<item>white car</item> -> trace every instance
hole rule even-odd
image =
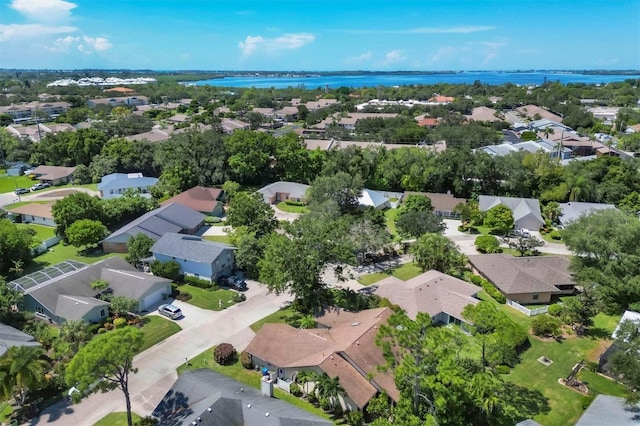
[[[183,315],[181,309],[174,305],[169,304],[165,304],[160,306],[158,312],[162,315],[166,316],[172,319],[176,319],[182,317]]]

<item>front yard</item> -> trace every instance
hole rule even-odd
[[[287,204],[286,202],[281,202],[276,205],[276,207],[283,212],[300,214],[307,213],[309,210],[307,206],[300,206]]]
[[[175,322],[159,316],[155,316],[147,316],[143,318],[143,326],[141,330],[144,334],[142,347],[140,351],[141,352],[164,340],[170,336],[182,330],[182,328]]]
[[[225,289],[208,290],[185,284],[175,287],[182,293],[190,294],[191,298],[185,301],[188,303],[203,309],[218,311],[222,310],[234,304],[233,297],[239,293]]]
[[[94,424],[94,426],[127,426],[127,417],[126,412],[113,412],[104,417],[99,421]],[[132,419],[134,424],[142,419],[138,414],[132,412]]]

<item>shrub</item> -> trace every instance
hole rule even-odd
[[[294,206],[298,206],[302,207],[306,205],[304,202],[300,201],[291,200],[287,199],[286,201],[285,199],[285,204]]]
[[[535,316],[531,323],[531,328],[533,333],[537,336],[550,336],[555,337],[560,334],[560,329],[561,323],[559,319],[546,314]]]
[[[246,295],[241,293],[238,293],[233,296],[233,302],[238,303],[242,302],[246,300]]]
[[[110,330],[114,328],[113,324],[111,322],[107,322],[104,324],[104,328],[107,330]]]
[[[466,279],[475,285],[480,286],[493,298],[499,303],[503,304],[506,303],[506,297],[491,283],[487,280],[481,277],[471,273],[465,275]]]
[[[232,344],[228,343],[220,343],[214,350],[214,359],[218,364],[223,365],[228,365],[234,362],[237,354],[236,350]]]
[[[192,286],[204,289],[208,289],[212,287],[214,284],[210,281],[191,276],[185,276],[184,279],[184,283],[187,284],[192,285]]]
[[[549,306],[548,310],[548,314],[553,316],[555,317],[559,317],[562,313],[563,309],[562,305],[557,304],[553,304]]]
[[[364,425],[364,422],[363,413],[358,411],[351,411],[346,414],[345,419],[348,425],[353,426],[360,426]]]
[[[498,365],[496,368],[496,372],[499,374],[508,374],[511,372],[511,368],[509,366],[505,365]]]
[[[172,260],[165,262],[161,262],[156,260],[151,263],[150,267],[151,271],[154,275],[169,279],[173,281],[179,281],[180,275],[180,266],[178,262]]]
[[[97,330],[97,334],[102,334],[107,332],[107,329],[102,327]]]
[[[586,369],[593,372],[597,372],[599,368],[599,366],[598,362],[588,361],[585,366]]]
[[[500,241],[494,236],[487,235],[483,235],[476,238],[475,243],[474,243],[478,251],[482,253],[496,253],[500,252]]]
[[[553,240],[560,240],[561,238],[561,234],[559,231],[555,230],[554,230],[550,232],[549,235]]]
[[[120,317],[115,319],[114,318],[113,324],[116,329],[122,328],[126,326],[127,324],[127,319],[125,318]]]
[[[295,396],[298,397],[302,395],[302,391],[299,385],[295,383],[292,383],[290,386],[290,393]]]
[[[457,226],[459,227],[457,228],[459,232],[464,232],[465,234],[468,230],[468,227],[464,225],[459,225],[461,226]]]
[[[240,356],[240,361],[243,367],[247,369],[253,369],[253,365],[251,356],[247,351],[243,351]]]
[[[205,225],[211,225],[213,224],[222,222],[222,220],[220,217],[212,216],[207,216],[204,221]]]

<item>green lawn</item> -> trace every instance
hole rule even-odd
[[[389,233],[394,237],[398,235],[397,232],[396,228],[395,221],[397,218],[398,213],[398,209],[395,209],[391,208],[386,210],[385,210],[384,214],[386,219],[386,223]]]
[[[144,334],[143,345],[140,351],[141,352],[162,341],[172,335],[182,330],[180,326],[176,322],[157,316],[148,316],[143,318],[144,325],[141,330]]]
[[[265,317],[251,325],[250,327],[253,331],[257,333],[261,329],[264,324],[269,323],[286,323],[290,324],[294,322],[300,318],[301,314],[290,307],[283,308]]]
[[[108,414],[99,421],[94,424],[94,426],[127,426],[127,417],[126,412],[116,412]],[[134,423],[142,419],[137,413],[132,413],[132,419]]]
[[[189,360],[189,365],[183,364],[177,368],[178,375],[182,374],[184,371],[202,368],[208,368],[221,374],[225,375],[254,388],[259,389],[261,375],[255,370],[248,370],[243,367],[238,360],[233,364],[226,366],[218,365],[213,359],[213,352],[214,348],[210,348],[192,359]],[[333,418],[319,408],[304,400],[296,397],[276,388],[274,391],[274,397],[282,400],[308,412],[330,420]]]
[[[371,285],[387,277],[392,276],[405,281],[420,275],[422,272],[419,267],[411,263],[407,263],[384,272],[379,272],[361,276],[356,280],[361,284],[367,286]]]
[[[308,212],[309,210],[307,206],[299,206],[287,204],[286,202],[281,202],[276,205],[278,209],[284,212],[302,214]]]
[[[186,302],[204,309],[219,311],[234,304],[232,299],[236,293],[230,290],[222,289],[211,291],[203,289],[186,284],[177,287],[181,292],[190,294],[193,297]]]
[[[226,244],[231,244],[231,242],[229,236],[225,235],[217,236],[219,235],[215,235],[213,236],[204,236],[204,239],[215,242]]]
[[[26,176],[22,176],[10,177],[4,177],[0,178],[0,193],[4,193],[13,192],[17,188],[30,188],[37,181],[33,181]]]
[[[16,224],[20,227],[34,230],[36,233],[35,237],[40,240],[43,241],[47,239],[51,238],[55,236],[54,227],[32,224]]]
[[[125,257],[127,253],[105,253],[101,251],[87,254],[80,249],[73,246],[61,243],[52,247],[46,252],[34,258],[32,263],[25,265],[25,274],[56,264],[69,259],[75,260],[86,263],[94,263],[107,258],[115,256]]]

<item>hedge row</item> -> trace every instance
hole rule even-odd
[[[293,206],[298,206],[302,207],[306,205],[304,202],[300,201],[291,200],[287,199],[286,201],[285,199],[285,204]]]
[[[503,304],[506,303],[506,298],[492,283],[485,279],[477,275],[473,274],[466,274],[467,278],[474,284],[481,287],[493,298],[499,303]]]

